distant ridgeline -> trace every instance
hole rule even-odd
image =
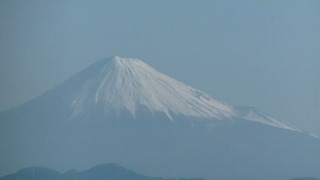
[[[177,179],[167,178],[151,177],[139,174],[119,166],[115,164],[103,164],[105,165],[100,165],[87,170],[80,172],[75,171],[77,170],[71,170],[65,173],[60,173],[56,171],[47,168],[39,167],[33,167],[20,170],[16,173],[1,177],[0,176],[0,180],[107,180],[105,179],[114,180],[205,180],[201,178],[179,178]]]
[[[206,180],[202,178],[171,178],[151,177],[139,174],[133,171],[124,168],[118,165],[114,164],[103,164],[84,171],[79,172],[75,170],[71,170],[65,173],[60,173],[54,170],[42,167],[32,167],[23,169],[13,174],[7,175],[0,178],[0,180]],[[319,180],[319,179],[311,177],[298,177],[289,180]]]

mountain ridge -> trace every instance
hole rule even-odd
[[[320,150],[320,141],[297,129],[280,122],[254,108],[238,107],[222,103],[208,95],[158,72],[140,61],[120,59],[120,66],[114,58],[99,61],[75,75],[69,79],[34,99],[5,113],[0,113],[0,174],[14,171],[23,167],[31,167],[35,165],[52,168],[63,171],[73,168],[83,170],[96,164],[111,162],[122,164],[129,168],[149,176],[170,177],[203,177],[209,179],[266,180],[273,179],[277,180],[293,177],[301,177],[311,174],[317,174],[320,167],[320,160],[318,154]],[[203,113],[207,116],[191,116],[195,113]],[[133,99],[127,104],[120,103],[129,98]],[[174,108],[172,112],[164,110],[170,106]],[[225,107],[228,113],[222,110],[215,105]],[[207,112],[214,114],[209,118]],[[193,111],[189,111],[190,107],[195,107]],[[110,110],[108,105],[115,105]],[[135,96],[133,92],[141,93]],[[177,114],[173,112],[183,112]]]
[[[202,119],[212,119],[216,120],[227,119],[231,120],[241,118],[246,120],[271,126],[300,132],[304,131],[275,119],[267,115],[254,107],[245,107],[235,106],[218,101],[207,94],[197,89],[175,80],[168,76],[157,71],[140,60],[135,58],[125,58],[117,56],[103,59],[93,64],[52,89],[37,97],[21,105],[22,107],[52,92],[63,91],[67,98],[54,96],[52,99],[58,99],[65,104],[65,108],[71,109],[68,113],[69,119],[71,120],[79,116],[88,116],[89,112],[101,113],[105,116],[120,116],[124,114],[135,117],[138,113],[149,111],[150,115],[162,113],[173,122],[174,117],[185,116],[190,116]],[[145,79],[144,76],[152,77],[151,81]],[[139,74],[137,75],[129,75],[131,74]],[[135,71],[139,72],[133,73]]]
[[[49,180],[75,180],[79,179],[84,180],[99,180],[103,179],[122,180],[205,180],[201,178],[167,178],[153,177],[142,175],[133,171],[129,170],[118,165],[113,163],[108,164],[104,164],[98,165],[86,170],[80,171],[79,172],[75,170],[70,170],[64,173],[60,173],[54,170],[48,168],[38,167],[34,167],[26,168],[19,170],[15,173],[7,175],[0,177],[0,180],[40,180],[44,179]]]
[[[212,117],[216,118],[228,116],[232,113],[230,107],[211,98],[203,97],[204,99],[195,98],[196,94],[200,97],[205,94],[202,92],[185,85],[159,72],[141,61],[137,59],[125,58],[116,56],[103,60],[104,66],[99,70],[98,75],[86,81],[90,85],[85,85],[77,99],[73,101],[72,106],[74,109],[73,117],[83,110],[81,108],[87,104],[94,105],[101,103],[101,106],[104,106],[105,111],[118,111],[122,109],[126,109],[134,116],[137,109],[142,106],[148,109],[152,112],[163,112],[172,120],[171,114],[201,117]],[[89,88],[95,87],[95,91],[87,92],[86,86],[91,87]],[[88,97],[88,94],[94,94],[94,97]]]
[[[147,110],[151,115],[162,113],[172,121],[175,117],[184,116],[190,116],[202,119],[213,119],[217,120],[242,118],[251,121],[280,128],[302,132],[300,129],[288,125],[269,116],[254,108],[247,109],[230,105],[216,100],[205,93],[199,90],[175,80],[168,76],[157,71],[140,60],[131,58],[125,58],[117,56],[112,57],[100,60],[72,77],[60,86],[67,85],[62,91],[69,91],[71,99],[62,100],[67,103],[66,108],[71,108],[71,113],[69,119],[73,119],[78,116],[87,116],[92,112],[101,113],[105,116],[121,116],[121,114],[126,114],[134,117],[140,112],[145,113]],[[74,83],[76,87],[69,86]]]

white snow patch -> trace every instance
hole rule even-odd
[[[302,131],[296,128],[294,128],[288,125],[273,118],[269,116],[264,113],[257,110],[250,110],[249,113],[244,116],[244,119],[251,121],[252,121],[268,125],[280,128],[296,131],[302,132]]]

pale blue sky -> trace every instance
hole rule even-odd
[[[187,84],[202,90],[217,99],[234,105],[255,106],[272,116],[301,128],[320,133],[320,0],[287,0],[249,1],[173,0],[108,1],[70,0],[1,0],[0,8],[0,110],[4,110],[22,103],[46,91],[97,60],[114,55],[139,58],[155,68]]]

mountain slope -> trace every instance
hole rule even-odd
[[[142,106],[153,112],[163,112],[172,120],[171,114],[188,116],[201,117],[225,118],[233,115],[232,107],[219,102],[199,91],[185,85],[155,70],[141,61],[136,59],[128,59],[115,56],[113,58],[105,60],[105,64],[95,76],[88,78],[85,83],[79,94],[72,104],[74,110],[73,117],[85,112],[88,106],[102,106],[106,112],[118,112],[122,109],[127,109],[134,117],[137,110]]]
[[[47,105],[43,107],[51,106],[50,112],[55,109],[59,109],[57,114],[65,117],[59,119],[74,119],[99,115],[105,117],[110,117],[129,116],[135,118],[140,114],[145,115],[147,112],[151,117],[154,114],[161,114],[173,121],[181,117],[192,117],[201,119],[222,120],[241,119],[285,129],[300,131],[299,129],[287,125],[266,115],[254,108],[249,108],[237,107],[218,101],[201,91],[193,88],[173,79],[166,75],[162,74],[138,59],[124,58],[115,56],[110,58],[101,60],[50,91],[19,108],[37,107],[36,110],[42,109],[44,104]],[[39,112],[31,112],[30,116],[34,114],[39,114]]]
[[[113,57],[98,62],[77,74],[68,80],[38,97],[18,107],[0,114],[0,174],[5,174],[23,167],[40,166],[48,167],[62,171],[72,168],[76,168],[82,170],[95,165],[110,162],[122,164],[129,168],[151,176],[192,177],[204,177],[208,179],[267,179],[281,179],[294,177],[319,176],[320,162],[320,143],[319,139],[312,137],[296,128],[287,125],[269,116],[254,108],[237,107],[220,102],[208,95],[173,79],[155,70],[139,60],[117,57]]]

